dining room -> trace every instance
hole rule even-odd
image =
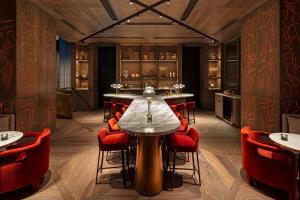
[[[88,0],[0,0],[0,199],[86,200],[111,199],[208,199],[214,200],[247,199],[283,199],[296,200],[300,199],[299,171],[300,167],[300,50],[300,1],[292,0]]]

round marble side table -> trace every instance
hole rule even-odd
[[[5,132],[0,132],[0,151],[4,149],[5,149],[5,147],[17,141],[23,137],[23,133],[22,132],[14,131],[3,131]],[[3,140],[1,139],[4,134],[7,134],[7,139]]]
[[[281,146],[281,147],[291,151],[295,154],[296,160],[296,169],[298,169],[298,174],[300,171],[299,157],[300,151],[300,134],[286,133],[273,133],[269,135],[269,137],[272,141]],[[288,140],[282,140],[281,138],[281,134],[283,134],[287,135]],[[297,187],[296,192],[296,197],[300,198],[299,197],[299,190]]]

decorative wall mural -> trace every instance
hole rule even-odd
[[[292,113],[300,110],[300,47],[300,1],[294,0],[295,1],[287,0],[283,0],[281,4],[282,11],[281,18],[281,67],[281,89],[282,87],[281,94],[282,102],[281,109],[282,113]]]
[[[14,111],[15,85],[15,78],[16,74],[15,67],[15,19],[0,19],[0,89],[0,100],[4,103],[2,112],[7,113],[13,113]]]
[[[241,107],[242,111],[242,125],[249,125],[255,129],[266,130],[273,131],[279,129],[279,118],[277,114],[279,108],[277,100],[279,97],[279,47],[279,4],[273,2],[259,9],[251,15],[247,17],[242,25],[241,37],[242,67],[241,71],[242,103]]]

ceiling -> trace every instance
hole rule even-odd
[[[177,20],[217,40],[222,41],[226,40],[239,34],[241,19],[269,0],[170,0],[169,4],[165,2],[154,8],[158,11],[169,16],[175,20]],[[147,11],[126,21],[90,38],[85,42],[126,43],[178,43],[209,42],[212,39],[206,39],[198,33],[174,22],[173,20],[167,19],[148,9]],[[58,20],[57,29],[58,35],[69,41],[76,42],[118,21],[112,19],[101,2],[103,0],[30,0],[35,4],[46,11]],[[135,3],[130,4],[130,0],[107,0],[119,21],[145,8]],[[193,4],[194,2],[195,6],[186,20],[180,20],[188,4]],[[149,6],[160,0],[138,0]]]

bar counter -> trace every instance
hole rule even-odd
[[[135,179],[136,190],[139,194],[150,196],[155,195],[162,191],[163,187],[163,173],[162,152],[162,148],[160,140],[160,136],[169,134],[176,131],[180,127],[180,122],[165,100],[172,99],[183,99],[194,96],[191,94],[181,94],[166,96],[157,95],[157,96],[151,98],[151,105],[152,121],[148,122],[146,114],[148,106],[146,98],[140,95],[120,94],[107,94],[104,96],[117,99],[129,99],[133,101],[117,123],[122,131],[138,136],[138,140],[136,160]]]

